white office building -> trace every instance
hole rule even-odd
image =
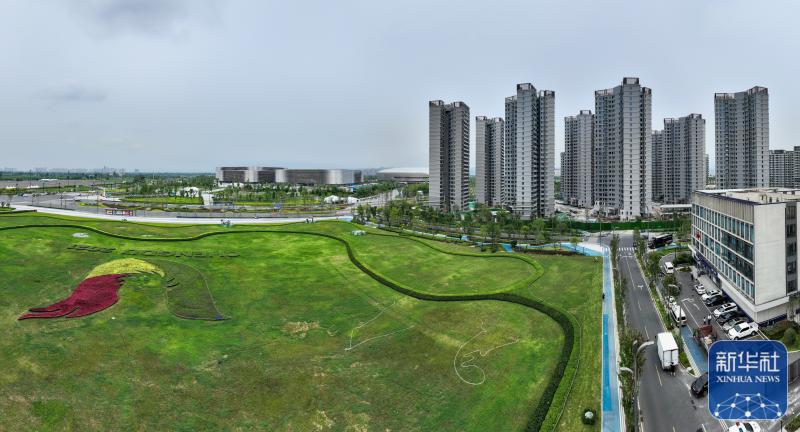
[[[769,186],[769,97],[767,88],[757,86],[746,91],[734,93],[716,93],[714,99],[715,109],[716,183],[718,189],[765,187]]]
[[[603,214],[627,220],[649,215],[652,208],[652,163],[651,90],[640,85],[638,77],[625,77],[621,85],[608,89],[595,91],[595,102],[593,192],[595,202]]]
[[[484,116],[477,116],[476,122],[476,202],[492,206],[499,206],[503,204],[504,176],[504,145],[505,123],[502,118],[488,118]]]
[[[753,320],[760,323],[772,322],[794,315],[797,306],[790,306],[790,299],[797,296],[797,205],[800,200],[800,189],[755,188],[753,189],[705,190],[694,192],[692,203],[692,239],[691,250],[700,267],[705,268],[727,295]]]
[[[593,142],[594,117],[590,110],[581,110],[578,115],[565,117],[565,150],[562,154],[561,163],[561,191],[563,200],[568,204],[586,208],[591,208],[594,204],[592,190]]]
[[[431,207],[445,211],[461,211],[467,207],[469,191],[469,150],[470,116],[469,107],[463,102],[454,102],[446,105],[442,100],[429,101],[429,198]]]

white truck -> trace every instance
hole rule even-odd
[[[656,343],[661,366],[663,370],[673,370],[675,366],[679,364],[679,352],[677,344],[671,332],[658,333],[656,339]]]

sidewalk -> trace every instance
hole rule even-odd
[[[188,217],[153,217],[131,216],[117,216],[111,215],[80,212],[69,210],[23,205],[13,205],[18,210],[34,210],[38,213],[94,219],[110,220],[134,222],[153,223],[180,224],[204,224],[215,225],[220,223],[220,218],[214,218],[200,217],[196,218]],[[296,222],[303,222],[307,218],[231,218],[232,224],[236,225],[243,224],[270,224]],[[343,216],[339,217],[315,217],[315,220],[348,220],[353,218],[348,216]]]

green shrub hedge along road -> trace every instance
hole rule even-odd
[[[367,230],[368,236],[350,236],[353,225],[344,223],[295,224],[264,227],[164,226],[31,215],[0,216],[0,229],[26,225],[40,226],[0,231],[0,251],[10,265],[0,271],[0,331],[9,336],[0,341],[0,362],[15,366],[0,372],[1,411],[10,413],[9,424],[25,428],[32,424],[60,428],[90,424],[101,430],[138,422],[153,428],[187,429],[248,427],[281,430],[366,428],[401,430],[553,430],[558,419],[561,430],[584,430],[579,417],[584,407],[599,408],[600,283],[602,270],[598,261],[583,257],[530,257],[465,253],[472,249]],[[65,251],[68,244],[81,243],[108,247],[186,250],[190,240],[192,250],[241,251],[241,258],[172,259],[198,267],[207,278],[220,311],[234,319],[222,323],[188,322],[170,316],[157,280],[140,276],[122,288],[120,304],[85,319],[16,323],[15,318],[23,309],[63,297],[89,268],[110,258],[101,254]],[[454,357],[461,347],[459,362],[468,360],[464,353],[495,348],[484,356],[474,354],[474,365],[454,369]],[[74,232],[87,232],[90,238],[73,238]],[[165,397],[174,402],[169,408],[160,405]],[[596,300],[585,292],[598,292]]]

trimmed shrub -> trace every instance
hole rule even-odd
[[[787,346],[793,346],[796,341],[797,337],[797,332],[793,327],[789,327],[784,333],[782,339],[783,343]]]
[[[583,424],[588,425],[594,425],[596,421],[596,411],[592,409],[588,408],[586,408],[583,413],[582,420]]]

